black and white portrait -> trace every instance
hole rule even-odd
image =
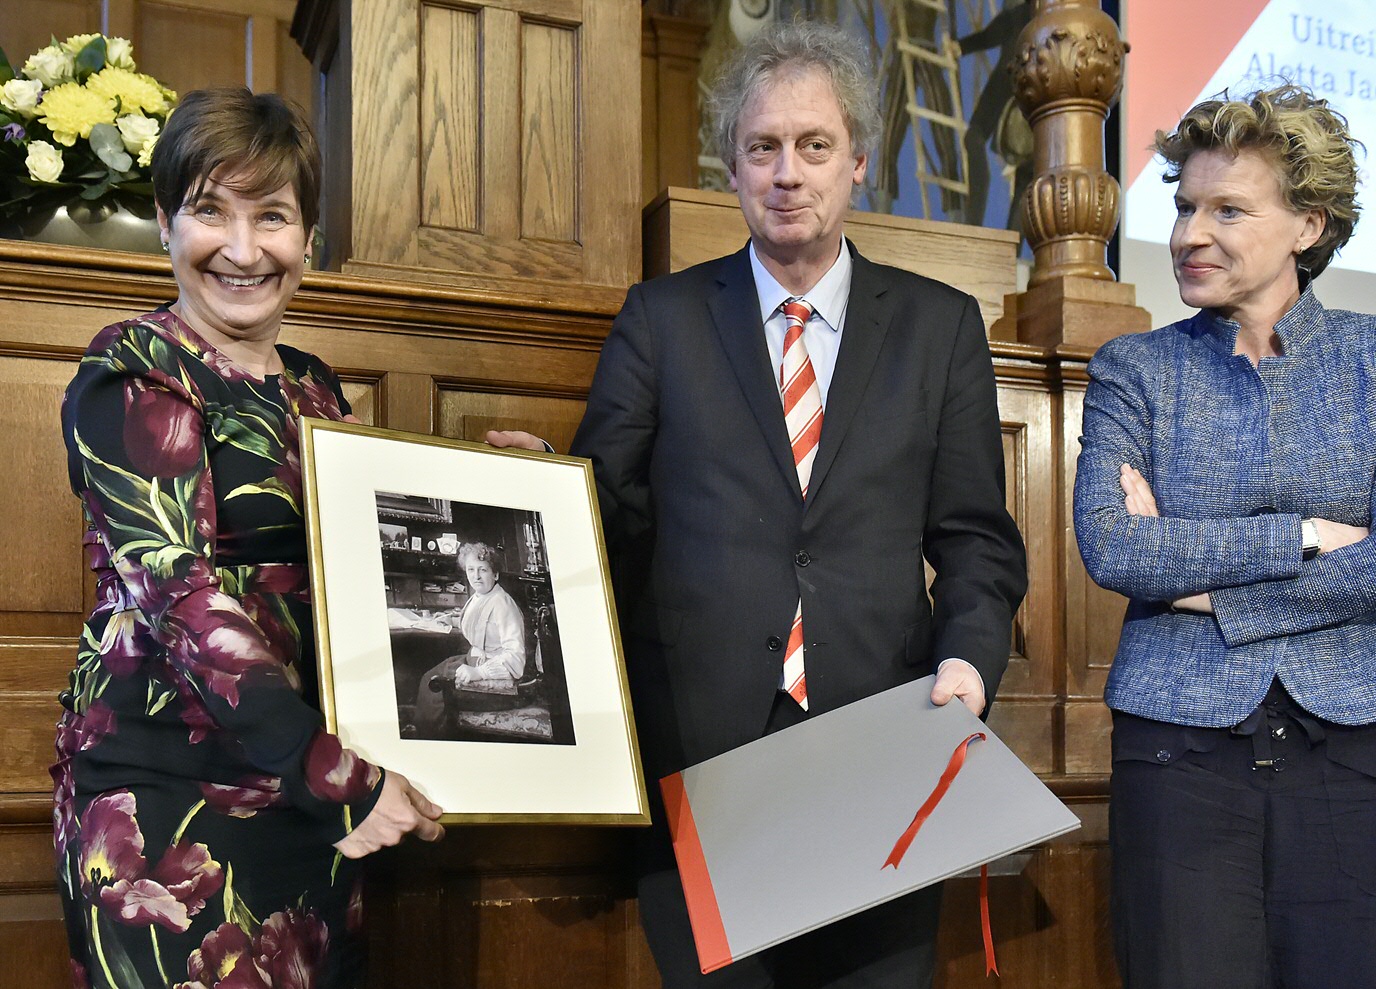
[[[540,512],[376,491],[378,539],[382,557],[399,730],[403,739],[575,744],[543,524]]]

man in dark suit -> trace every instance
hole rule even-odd
[[[992,366],[977,303],[948,285],[866,261],[842,237],[851,190],[862,182],[878,128],[874,83],[862,48],[836,28],[800,23],[769,28],[742,48],[714,95],[722,150],[752,238],[739,253],[633,287],[604,347],[573,452],[592,458],[617,589],[636,716],[652,793],[658,777],[939,668],[933,701],[959,700],[981,714],[1006,665],[1012,616],[1026,588],[1024,547],[1004,505],[1002,449]],[[698,965],[660,807],[640,851],[640,908],[666,986],[928,985],[940,888],[913,894],[703,976]],[[930,602],[924,585],[924,557],[937,571]]]

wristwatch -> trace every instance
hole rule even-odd
[[[1302,543],[1302,559],[1306,561],[1314,559],[1321,553],[1321,542],[1318,528],[1315,519],[1303,519],[1301,523]]]

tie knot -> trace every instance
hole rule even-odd
[[[804,300],[798,299],[790,299],[783,304],[782,310],[787,320],[791,323],[795,322],[801,326],[807,322],[813,312],[812,306]]]

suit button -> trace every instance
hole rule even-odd
[[[783,642],[781,638],[777,636],[770,636],[766,641],[767,648],[771,651],[778,651],[783,647]]]
[[[795,556],[795,563],[800,567],[805,567],[809,565],[811,561],[810,555],[805,550],[799,550]]]
[[[1156,754],[1156,760],[1160,763],[1168,763],[1171,758],[1171,753],[1167,750],[1158,750]]]

